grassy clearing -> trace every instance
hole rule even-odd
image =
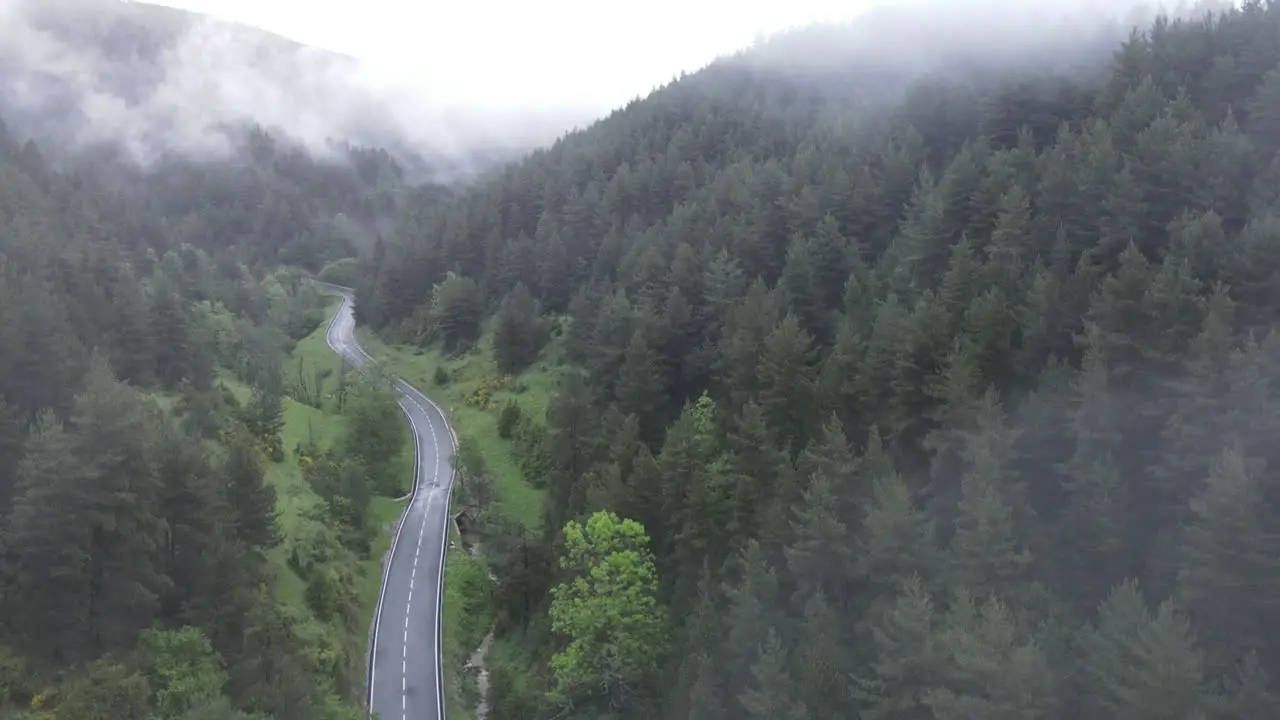
[[[332,394],[337,387],[343,364],[338,355],[329,348],[325,338],[330,320],[341,303],[334,301],[326,308],[321,324],[308,336],[298,341],[290,357],[284,364],[282,369],[286,383],[295,386],[301,382],[312,388],[324,398],[321,404],[325,410],[336,414],[338,411],[336,399]],[[323,376],[319,388],[315,387],[317,373]]]
[[[317,522],[312,514],[321,501],[306,481],[297,449],[311,444],[323,450],[332,449],[345,433],[346,425],[332,394],[337,385],[341,362],[325,343],[325,335],[329,320],[338,306],[336,302],[326,310],[323,322],[307,337],[299,341],[283,369],[287,383],[293,385],[303,376],[323,398],[318,409],[287,397],[284,401],[284,426],[282,437],[286,458],[282,462],[265,464],[265,479],[276,490],[279,528],[284,540],[270,554],[278,601],[306,617],[312,617],[304,599],[306,583],[288,563],[290,540],[306,536],[309,524]],[[357,563],[360,616],[371,620],[376,608],[382,581],[382,562],[404,504],[391,498],[374,497],[370,509],[371,526],[376,529],[370,555]],[[412,484],[413,446],[407,442],[397,461],[405,490]],[[250,388],[224,374],[220,379],[242,403],[249,398]],[[356,629],[359,636],[346,638],[351,647],[365,647],[367,623]],[[298,628],[305,635],[315,635],[319,628]],[[328,376],[314,388],[317,371]]]
[[[280,463],[265,463],[265,479],[277,492],[278,528],[285,541],[272,550],[269,557],[275,570],[278,599],[290,607],[305,609],[303,598],[305,583],[288,564],[288,539],[301,537],[306,523],[315,522],[308,517],[309,512],[317,507],[320,501],[306,481],[295,448],[302,444],[312,443],[321,448],[331,447],[342,435],[345,426],[341,417],[286,398],[284,402],[284,428],[282,435],[286,458]],[[240,402],[246,402],[251,389],[230,377],[221,377],[220,381],[228,387]]]
[[[543,492],[528,483],[513,456],[510,442],[499,437],[497,420],[500,409],[510,398],[517,401],[526,415],[541,419],[554,390],[554,375],[552,370],[559,362],[559,346],[553,343],[540,361],[511,381],[506,388],[493,393],[485,408],[466,403],[467,396],[483,383],[491,382],[499,377],[491,352],[491,338],[487,333],[473,350],[458,357],[446,358],[437,347],[421,350],[387,343],[372,333],[358,328],[357,332],[360,342],[371,355],[386,363],[393,372],[431,397],[445,410],[460,440],[465,438],[477,446],[493,479],[496,501],[503,513],[520,521],[530,531],[536,530],[541,524]],[[443,366],[450,379],[445,385],[437,385],[432,379],[437,368]]]
[[[354,381],[354,370],[349,367],[344,368],[344,362],[327,346],[326,335],[330,320],[341,304],[336,298],[325,310],[323,322],[310,335],[298,341],[290,357],[284,366],[285,381],[292,386],[304,384],[322,399],[319,404],[325,412],[341,419],[337,398],[334,394],[339,385],[339,378],[346,371],[349,381]],[[395,476],[400,479],[400,494],[408,493],[412,489],[414,460],[414,450],[410,441],[406,441],[404,449],[396,460]],[[373,510],[374,519],[386,522],[385,518],[380,516],[376,498]],[[397,515],[393,514],[390,522],[394,525]],[[382,515],[390,511],[383,507]],[[286,450],[294,447],[286,443]]]
[[[487,332],[474,349],[457,357],[445,357],[438,348],[420,349],[389,344],[369,331],[357,327],[358,340],[371,355],[386,364],[389,370],[430,396],[444,409],[460,441],[476,444],[494,484],[496,510],[519,521],[529,531],[537,531],[542,521],[543,492],[528,483],[513,455],[511,443],[498,435],[497,420],[500,410],[511,399],[516,400],[525,415],[541,419],[555,388],[553,368],[561,363],[561,346],[553,341],[539,362],[505,384],[496,383],[499,374],[492,358],[491,337]],[[451,718],[469,718],[478,701],[473,683],[463,676],[463,669],[493,623],[494,613],[490,599],[491,585],[485,558],[472,556],[461,549],[456,529],[450,529],[454,546],[448,552],[446,568],[443,631],[447,707]],[[498,387],[481,406],[473,397],[474,390]],[[440,366],[448,373],[448,382],[442,385],[432,379]]]

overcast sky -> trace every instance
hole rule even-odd
[[[819,20],[850,19],[876,0],[648,0],[644,2],[600,2],[596,0],[469,0],[465,2],[418,3],[411,0],[345,0],[160,0],[162,4],[205,12],[263,28],[311,44],[354,55],[376,66],[378,76],[398,85],[430,90],[437,100],[472,108],[487,107],[496,109],[581,107],[604,111],[641,96],[685,70],[694,71],[718,56],[748,46],[757,35]]]

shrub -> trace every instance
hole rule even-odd
[[[497,422],[497,427],[499,435],[502,439],[509,440],[512,438],[515,429],[522,417],[522,412],[520,407],[515,400],[509,400],[503,408]]]

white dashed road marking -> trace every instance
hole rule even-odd
[[[407,707],[408,665],[407,660],[410,622],[413,594],[416,587],[416,572],[426,526],[434,499],[433,493],[427,496],[425,510],[417,507],[421,491],[441,487],[441,462],[438,439],[434,425],[433,413],[427,411],[419,399],[425,399],[443,419],[443,411],[433,402],[407,383],[398,380],[397,386],[401,406],[414,430],[416,457],[413,489],[407,497],[411,498],[410,508],[406,508],[403,522],[409,520],[409,512],[421,510],[418,540],[416,544],[405,606],[405,621],[402,639],[402,720],[408,720]],[[344,293],[344,305],[330,322],[326,339],[331,348],[358,368],[374,359],[356,342],[349,338],[355,329],[349,306],[352,301],[347,288]],[[446,506],[440,549],[440,563],[436,570],[437,595],[434,618],[426,618],[433,623],[434,643],[432,648],[438,664],[439,640],[439,594],[442,590],[444,558],[448,535],[447,501],[449,496],[447,490],[444,494]],[[421,465],[421,451],[424,439],[410,410],[410,405],[419,411],[418,419],[426,419],[435,455],[435,461],[429,482]],[[375,620],[371,661],[377,653],[377,624],[382,615],[382,602],[389,572],[384,575],[383,590]],[[438,666],[434,681],[436,686],[437,716],[442,719],[444,711]],[[370,690],[370,711],[372,707],[375,668],[371,667],[369,680]],[[444,429],[449,430],[451,450],[457,447],[456,437],[445,419]],[[394,541],[390,552],[393,560],[396,555]],[[402,528],[397,528],[397,542]]]

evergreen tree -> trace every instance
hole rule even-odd
[[[191,367],[193,351],[189,321],[182,299],[169,279],[163,275],[153,278],[150,296],[150,325],[154,334],[154,345],[156,349],[155,374],[164,388],[174,388],[191,373]]]
[[[1205,716],[1205,701],[1202,692],[1203,673],[1201,656],[1187,622],[1171,602],[1162,603],[1155,613],[1148,611],[1135,582],[1127,581],[1115,587],[1100,607],[1097,625],[1085,631],[1080,640],[1083,704],[1087,712],[1101,718],[1162,718],[1195,719]]]
[[[226,494],[236,538],[250,547],[260,549],[270,548],[278,542],[276,499],[276,493],[273,487],[266,484],[258,450],[247,437],[236,433],[228,439],[226,457],[222,463],[221,473],[225,479]]]
[[[1251,468],[1238,447],[1225,449],[1214,463],[1202,494],[1191,503],[1193,517],[1186,530],[1179,584],[1179,603],[1189,611],[1204,638],[1209,670],[1226,675],[1240,657],[1267,650],[1264,628],[1271,627],[1280,604],[1275,583],[1278,539],[1264,519],[1266,503],[1258,469]]]
[[[241,414],[241,418],[252,436],[263,450],[267,458],[274,462],[281,462],[284,458],[284,451],[281,433],[284,427],[284,395],[281,381],[274,373],[252,388],[251,395]]]
[[[162,486],[156,472],[151,434],[156,422],[155,410],[115,378],[103,357],[93,357],[83,393],[77,394],[70,421],[76,443],[74,454],[88,471],[77,502],[83,508],[88,554],[88,585],[84,589],[91,647],[96,653],[129,648],[139,631],[148,626],[170,581],[163,573],[163,520],[158,509]]]
[[[928,712],[928,699],[940,678],[941,667],[933,635],[934,613],[933,603],[919,578],[913,576],[904,583],[893,604],[870,617],[870,639],[876,655],[864,673],[855,678],[854,693],[862,702],[862,717],[891,720],[925,717]]]
[[[91,549],[83,489],[89,472],[75,453],[76,438],[49,412],[41,413],[29,439],[19,471],[14,502],[7,519],[5,537],[6,614],[14,620],[7,636],[26,656],[43,664],[76,663],[88,657],[87,639],[90,626],[87,601]]]
[[[765,643],[759,649],[757,661],[751,667],[753,682],[738,698],[745,712],[744,717],[754,720],[781,718],[785,720],[806,720],[809,716],[803,702],[793,699],[794,685],[787,668],[788,664],[782,644],[775,630],[770,627]]]
[[[524,284],[520,281],[503,301],[493,319],[493,350],[495,362],[501,372],[510,374],[519,372],[534,362],[548,339],[548,329],[541,317],[538,303]]]

